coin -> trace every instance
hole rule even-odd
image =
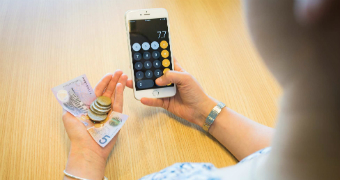
[[[111,109],[111,106],[107,106],[107,107],[99,105],[96,100],[95,102],[94,100],[93,105],[94,106],[98,109],[104,110]]]
[[[89,109],[88,114],[89,118],[94,121],[98,121],[96,122],[100,121],[98,122],[105,120],[107,117],[107,115],[98,115],[94,113],[91,109]]]
[[[110,110],[111,108],[104,110],[99,109],[95,106],[92,104],[90,107],[90,108],[94,113],[99,114],[107,114]]]
[[[100,128],[104,126],[104,124],[100,122],[101,123],[94,123],[94,127],[96,128]]]
[[[99,110],[100,111],[104,111],[108,112],[111,108],[111,106],[109,106],[105,107],[98,104],[97,101],[93,101],[95,102],[92,102],[91,106],[93,106],[93,108]]]
[[[107,115],[107,112],[102,112],[98,111],[93,107],[95,106],[90,106],[90,109],[94,114],[99,115]]]
[[[96,101],[99,105],[104,106],[106,107],[111,105],[111,99],[109,97],[103,96],[101,96],[97,98]]]

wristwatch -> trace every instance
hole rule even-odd
[[[211,111],[206,119],[205,124],[204,122],[203,129],[207,132],[209,132],[209,129],[211,125],[212,125],[215,120],[217,116],[226,105],[224,103],[220,102],[211,110]]]

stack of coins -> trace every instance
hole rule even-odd
[[[100,122],[105,120],[106,119],[111,108],[111,99],[108,97],[104,96],[100,96],[92,103],[88,112],[88,115],[91,120],[96,122]]]

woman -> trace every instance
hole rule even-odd
[[[218,169],[209,164],[190,163],[182,164],[176,164],[160,172],[147,176],[141,179],[236,179],[240,180],[259,179],[263,180],[272,179],[306,179],[310,180],[319,179],[340,179],[340,110],[340,80],[340,18],[340,1],[330,0],[284,0],[280,1],[266,0],[244,0],[244,6],[252,38],[263,59],[282,87],[283,91],[276,130],[258,124],[227,108],[223,108],[210,127],[208,131],[230,151],[241,163],[234,166]],[[141,102],[149,106],[162,107],[178,116],[202,127],[212,108],[219,102],[205,94],[195,79],[182,68],[176,60],[175,65],[175,71],[168,72],[163,76],[156,80],[157,85],[165,85],[171,82],[177,84],[177,95],[171,98],[159,99],[142,98]],[[82,124],[69,113],[65,113],[63,117],[65,127],[71,141],[71,148],[66,170],[70,174],[89,179],[103,179],[106,160],[116,141],[118,135],[104,148],[99,147],[92,139]],[[114,99],[113,110],[122,113],[123,95],[124,86],[132,87],[132,83],[121,71],[117,71],[112,75],[107,75],[100,81],[95,90],[97,96],[104,95]]]

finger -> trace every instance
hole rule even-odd
[[[125,74],[123,74],[120,78],[118,82],[119,83],[121,83],[125,89],[125,87],[127,82],[128,76]]]
[[[161,77],[156,79],[156,84],[160,86],[164,86],[168,84],[173,83],[180,85],[184,83],[185,81],[185,79],[187,79],[189,75],[188,74],[184,72],[172,71],[168,71],[162,76]]]
[[[107,74],[100,80],[96,86],[94,92],[95,90],[95,94],[97,97],[102,95],[103,93],[103,92],[111,80],[112,78],[112,73],[109,73]]]
[[[116,85],[120,78],[123,73],[121,70],[116,70],[111,79],[111,80],[104,91],[103,96],[111,97],[114,93],[114,92]]]
[[[185,72],[185,71],[180,65],[176,58],[175,57],[173,58],[174,62],[174,67],[175,71]]]
[[[141,99],[141,103],[148,106],[157,107],[163,107],[164,101],[164,99],[149,98],[145,98],[145,97]]]
[[[128,75],[122,74],[120,78],[119,79],[117,85],[119,83],[123,85],[123,88],[125,88],[126,82],[128,77],[126,76]],[[115,100],[116,92],[114,92],[111,97],[112,102],[116,101]],[[112,104],[112,109],[114,105],[115,104]]]
[[[128,79],[126,83],[126,86],[132,89],[133,87],[133,83],[132,79]]]
[[[122,113],[123,109],[123,95],[124,87],[121,83],[117,83],[116,87],[115,96],[113,107],[113,111],[117,112]]]
[[[63,111],[62,119],[65,127],[67,128],[68,126],[78,122],[78,119],[76,118],[70,113],[64,110]]]
[[[122,74],[120,78],[119,79],[118,83],[122,84],[123,88],[124,91],[128,77],[126,74]],[[114,97],[115,99],[116,92],[112,95],[111,100],[112,98],[112,102],[114,102]]]
[[[62,118],[64,122],[66,120],[72,118],[72,115],[74,117],[72,114],[63,109],[63,111]]]

